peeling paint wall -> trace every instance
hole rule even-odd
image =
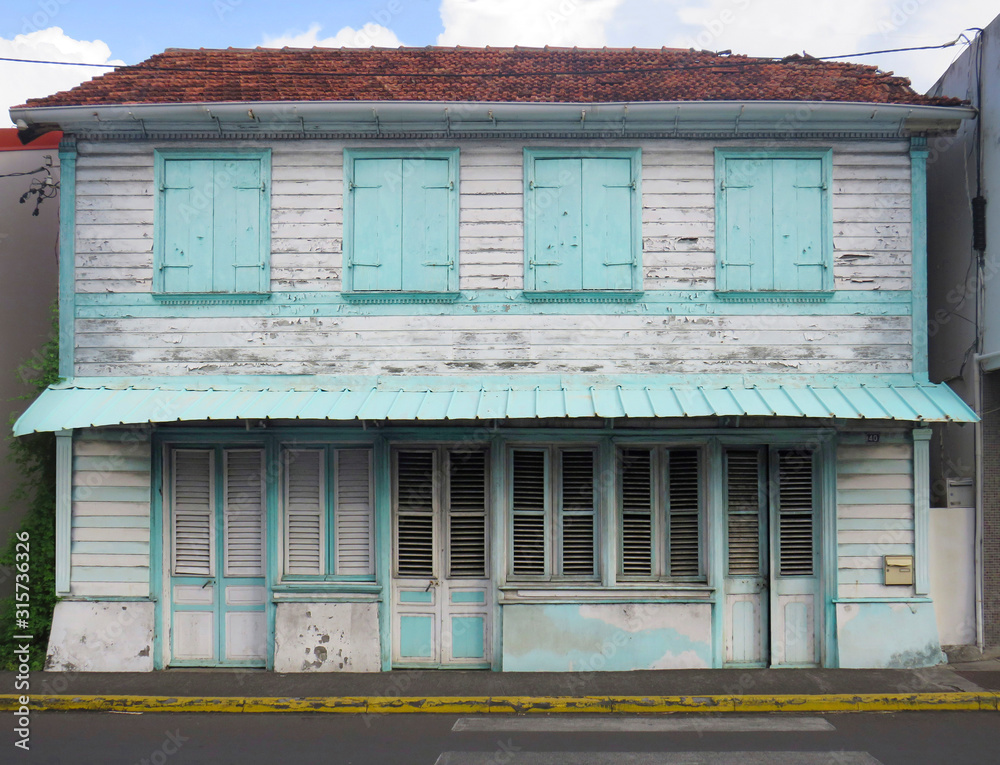
[[[934,666],[946,662],[946,657],[941,651],[933,603],[872,603],[842,603],[837,605],[837,621],[840,668],[910,668]]]
[[[707,604],[558,604],[554,605],[511,605],[503,607],[503,671],[620,671],[648,669],[699,668],[711,666],[711,606]]]
[[[376,603],[278,603],[276,613],[274,671],[279,672],[378,672],[381,668],[378,610]]]
[[[154,616],[154,602],[95,602],[61,601],[55,607],[45,670],[75,672],[144,672],[153,670]]]

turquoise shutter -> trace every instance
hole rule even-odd
[[[769,160],[747,159],[728,159],[725,163],[725,175],[723,189],[725,228],[720,234],[725,236],[724,254],[719,263],[719,289],[741,291],[772,289],[772,191],[771,164]]]
[[[583,162],[582,207],[583,234],[582,239],[582,288],[586,290],[633,290],[634,257],[632,230],[632,208],[635,189],[631,160],[626,158],[585,158]]]
[[[554,158],[533,160],[533,177],[529,185],[529,213],[532,217],[533,240],[528,262],[527,283],[530,289],[541,291],[583,290],[582,255],[583,234],[582,225],[582,172],[583,164],[581,159]]]
[[[352,196],[353,212],[350,267],[352,272],[352,290],[357,291],[402,290],[401,258],[402,236],[402,200],[403,194],[402,159],[376,159],[360,158],[353,161],[353,176],[348,190]]]
[[[402,281],[407,292],[447,292],[457,288],[457,271],[456,254],[452,245],[454,224],[451,220],[452,199],[456,191],[447,159],[409,159],[403,161],[402,264]]]
[[[213,232],[214,219],[212,193],[213,185],[213,162],[209,160],[166,160],[164,164],[160,190],[163,208],[163,233],[161,258],[158,266],[161,289],[167,293],[211,292],[214,237]]]
[[[773,206],[774,290],[821,290],[827,287],[826,266],[821,238],[823,229],[823,205],[825,186],[823,182],[822,163],[819,159],[786,159],[773,161]]]
[[[260,162],[255,160],[215,160],[214,165],[215,212],[214,267],[213,292],[266,292],[269,286],[265,281],[268,277],[263,257],[261,222],[262,205],[266,204],[266,190],[262,182]]]

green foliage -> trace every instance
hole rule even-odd
[[[29,533],[30,575],[30,613],[28,630],[17,630],[15,615],[15,598],[0,599],[0,669],[15,670],[19,664],[13,653],[19,642],[12,638],[19,633],[33,635],[30,665],[32,670],[41,670],[44,664],[53,611],[57,599],[55,593],[55,436],[49,432],[16,438],[8,436],[10,448],[9,459],[18,467],[20,480],[7,502],[25,502],[28,514],[0,557],[0,577],[15,577],[17,534]],[[58,315],[53,307],[53,330],[48,341],[33,357],[20,365],[16,371],[18,378],[34,390],[19,398],[32,400],[49,385],[58,381]],[[5,505],[0,512],[10,512],[9,506]]]

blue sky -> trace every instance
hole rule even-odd
[[[24,0],[0,16],[0,56],[94,63],[135,63],[169,47],[341,46],[398,45],[544,45],[688,47],[776,57],[804,51],[816,56],[839,55],[879,49],[941,44],[956,38],[968,27],[985,27],[998,12],[995,0],[665,0],[297,0],[278,4],[272,0],[130,0]],[[0,108],[71,87],[101,70],[0,62]],[[857,58],[911,78],[917,90],[926,91],[962,49],[962,44],[948,49]]]

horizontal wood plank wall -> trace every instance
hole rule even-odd
[[[914,597],[914,587],[884,585],[883,555],[914,555],[914,526],[913,455],[912,444],[841,445],[838,449],[837,462],[838,541],[839,594],[840,598]]]
[[[645,317],[641,316],[456,317],[396,316],[299,319],[262,318],[260,310],[247,305],[245,317],[229,321],[199,317],[198,306],[177,306],[171,319],[78,320],[78,375],[180,374],[190,372],[277,373],[491,372],[656,371],[769,371],[887,373],[910,372],[910,322],[906,316],[810,317],[809,304],[799,304],[798,316]],[[910,215],[908,143],[849,141],[801,145],[833,145],[834,271],[837,291],[900,291],[910,289]],[[78,159],[77,292],[95,294],[150,291],[152,279],[153,216],[153,153],[147,144],[82,142]],[[727,142],[676,140],[624,141],[643,150],[643,257],[645,290],[711,290],[715,287],[713,150]],[[343,219],[343,141],[274,141],[272,146],[272,291],[340,291]],[[433,143],[461,147],[460,288],[520,290],[523,282],[523,146],[559,143],[478,140]],[[450,313],[444,305],[414,309],[414,314]]]
[[[142,597],[149,595],[150,535],[150,443],[147,435],[138,431],[83,431],[74,436],[73,459],[73,488],[71,544],[71,595],[93,597],[126,596]]]

